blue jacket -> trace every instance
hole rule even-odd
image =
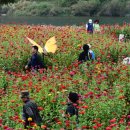
[[[95,60],[95,53],[91,50],[89,50],[90,56],[91,54],[91,59],[94,60]]]
[[[28,62],[28,66],[29,68],[38,69],[43,68],[43,62],[40,56],[36,53],[35,55],[34,53],[31,57],[30,61]]]

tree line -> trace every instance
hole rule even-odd
[[[80,16],[130,16],[130,0],[0,0],[0,4],[2,4],[2,12],[16,15],[29,15],[46,16],[44,15],[52,16],[56,16],[60,15],[61,16],[65,15]],[[9,3],[13,3],[11,5],[7,4]],[[9,5],[10,6],[5,6],[5,5]],[[15,6],[15,11],[14,9]]]

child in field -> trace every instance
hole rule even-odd
[[[79,97],[77,93],[70,92],[68,97],[69,103],[67,105],[66,114],[67,114],[71,117],[75,115],[76,115],[76,121],[78,125],[78,107],[77,109]]]
[[[100,29],[99,20],[95,20],[94,23],[93,28],[94,26],[94,32],[100,32]]]
[[[92,34],[93,32],[94,26],[93,28],[93,23],[92,19],[89,19],[89,21],[86,25],[86,28],[87,32]]]
[[[36,46],[32,46],[32,55],[29,61],[25,67],[25,69],[37,70],[36,71],[39,69],[43,68],[44,67],[43,62],[39,54],[38,53],[38,47]]]

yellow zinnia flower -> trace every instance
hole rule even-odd
[[[32,119],[30,116],[28,119],[29,122],[33,120]]]

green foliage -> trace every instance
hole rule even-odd
[[[118,26],[101,26],[101,34],[96,33],[92,35],[86,33],[83,27],[68,26],[64,27],[46,26],[42,26],[38,25],[34,26],[24,25],[0,25],[0,31],[1,35],[0,42],[0,94],[0,113],[1,129],[6,128],[18,130],[24,129],[21,116],[22,107],[23,105],[19,98],[20,91],[25,90],[29,90],[31,98],[35,100],[40,108],[40,112],[43,117],[42,127],[46,126],[49,129],[59,130],[66,127],[71,130],[75,128],[75,116],[66,118],[65,112],[67,105],[67,98],[70,91],[76,92],[80,94],[79,107],[79,122],[78,126],[81,130],[85,126],[89,127],[90,130],[95,126],[100,130],[108,129],[112,124],[117,124],[111,128],[117,130],[117,129],[126,130],[126,116],[129,110],[129,105],[126,104],[130,99],[130,87],[129,81],[130,77],[130,65],[122,65],[123,56],[129,55],[130,49],[130,42],[122,43],[117,42],[116,37],[112,38],[112,33],[117,32],[115,30],[130,29],[130,25]],[[23,72],[23,68],[25,65],[29,56],[31,45],[26,38],[26,35],[42,46],[48,39],[55,35],[56,37],[58,48],[55,54],[49,54],[45,57],[45,61],[49,67],[46,72],[34,73]],[[94,62],[88,61],[83,64],[79,65],[77,61],[78,56],[84,43],[89,43],[92,45],[92,49],[95,53],[97,58]],[[40,128],[35,128],[35,130],[40,130]],[[68,121],[70,125],[66,125]]]
[[[24,15],[24,16],[27,15],[29,16],[33,14],[35,16],[47,15],[49,11],[50,5],[48,3],[38,2],[38,3],[34,1],[35,2],[26,1],[24,2],[19,2],[13,5],[10,5],[10,8],[8,12],[8,15],[12,14],[15,15],[19,16]],[[13,9],[14,8],[16,9]]]
[[[8,85],[8,83],[6,79],[5,73],[3,72],[1,72],[0,79],[0,89],[2,89],[6,90]]]
[[[126,90],[125,88],[125,94],[127,103],[129,103],[130,105],[130,95],[129,97],[130,93],[130,86],[129,88],[130,83],[129,83],[125,85]],[[128,74],[129,76],[130,74],[130,73]]]
[[[7,6],[8,14],[11,15],[11,14],[16,15],[27,15],[40,16],[45,15],[43,16],[49,15],[53,16],[62,15],[66,15],[91,16],[95,15],[108,16],[129,16],[130,14],[130,0],[90,0],[16,0],[8,1],[2,2],[2,4],[8,4]],[[10,4],[7,3],[11,3],[14,2],[16,3],[10,5]],[[21,8],[18,8],[19,7]]]
[[[79,1],[76,5],[75,3],[72,7],[72,14],[75,15],[81,15],[79,16],[83,15],[81,16],[88,15],[94,15],[96,9],[99,5],[101,3],[97,0],[92,0],[90,1]]]
[[[59,0],[61,6],[66,7],[67,6],[68,7],[72,5],[77,3],[79,1],[77,0]]]
[[[126,13],[127,9],[123,9],[126,7],[126,2],[124,1],[114,0],[109,1],[111,2],[104,2],[106,3],[101,6],[101,10],[99,12],[100,15],[104,15],[117,16],[124,16]]]
[[[13,0],[0,0],[0,4],[2,4],[13,3],[17,1]]]

